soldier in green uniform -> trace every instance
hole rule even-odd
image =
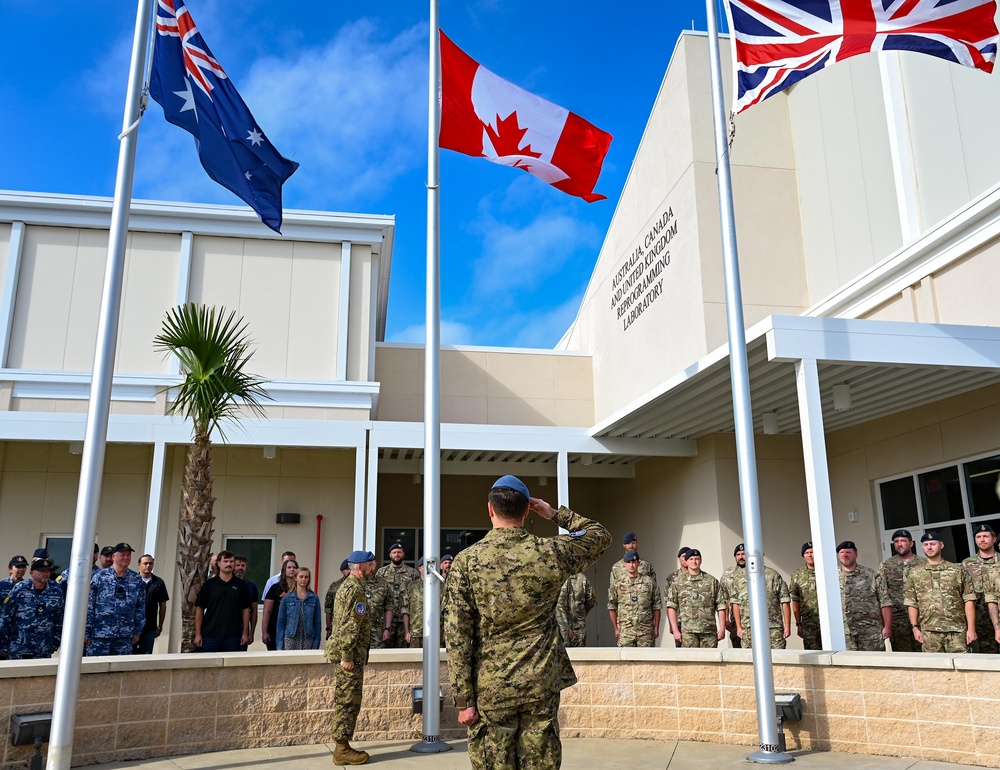
[[[844,627],[847,651],[885,651],[885,640],[891,636],[892,614],[892,602],[881,574],[857,563],[857,549],[854,541],[843,541],[837,547],[839,570],[840,588],[843,604]]]
[[[445,585],[446,633],[450,678],[459,722],[469,727],[469,754],[473,770],[554,770],[561,765],[558,713],[561,690],[577,682],[555,622],[555,607],[561,585],[567,578],[590,567],[608,547],[612,538],[604,526],[562,507],[557,510],[541,499],[531,498],[524,483],[511,475],[496,481],[489,495],[488,510],[493,528],[482,540],[457,553]],[[523,527],[529,511],[565,529],[567,533],[548,538],[532,536]]]
[[[734,552],[735,565],[726,570],[720,579],[720,584],[726,597],[727,609],[726,627],[732,648],[741,648],[741,642],[733,610],[733,606],[737,601],[738,594],[737,587],[740,577],[744,574],[745,566],[745,545],[741,543],[735,547]]]
[[[975,592],[969,575],[961,566],[945,560],[943,556],[944,543],[936,531],[928,530],[920,538],[927,561],[922,564],[910,567],[906,576],[905,603],[908,609],[913,636],[925,652],[941,652],[964,653],[976,639]]]
[[[678,564],[678,569],[667,575],[665,581],[664,598],[670,594],[672,584],[679,576],[687,574],[688,568],[687,560],[691,549],[685,546],[679,549],[677,556]],[[681,647],[681,642],[675,639],[674,644],[675,647]]]
[[[786,649],[787,639],[790,634],[791,620],[790,598],[787,585],[781,575],[771,567],[765,566],[764,574],[765,586],[765,595],[767,602],[770,642],[771,649]],[[750,619],[748,575],[744,569],[743,574],[737,576],[734,582],[738,600],[732,606],[743,646],[748,648],[752,646]]]
[[[385,646],[391,648],[400,648],[409,646],[405,640],[402,620],[402,606],[407,587],[411,582],[420,578],[418,571],[412,567],[403,563],[405,556],[405,551],[400,543],[395,543],[390,546],[389,554],[390,564],[379,569],[377,573],[388,586],[389,594],[386,609],[392,613],[391,617],[386,624],[389,628],[389,635],[385,640]]]
[[[803,649],[808,650],[822,650],[821,630],[819,617],[814,555],[812,542],[805,542],[800,550],[806,565],[794,571],[789,582],[789,591],[793,615],[796,623],[798,636],[803,639]]]
[[[394,615],[392,610],[389,606],[390,587],[376,572],[365,582],[365,587],[371,619],[370,630],[370,649],[381,649],[386,647],[386,643],[390,636]]]
[[[904,597],[906,575],[911,567],[924,563],[925,559],[914,554],[914,542],[909,530],[901,529],[893,533],[892,540],[894,554],[882,562],[878,570],[885,581],[892,603],[892,633],[890,638],[892,650],[896,652],[919,652],[921,648],[914,638]]]
[[[341,578],[334,580],[330,585],[326,593],[324,603],[326,636],[329,637],[332,633],[333,613],[335,597],[337,592],[350,573],[347,558],[340,565]]]
[[[622,560],[626,571],[625,577],[609,586],[608,607],[619,647],[653,647],[659,635],[662,601],[659,589],[652,577],[639,574],[639,558],[637,552],[626,552]]]
[[[325,657],[337,666],[335,680],[335,700],[332,735],[335,744],[333,762],[340,765],[360,765],[368,761],[369,753],[351,748],[349,741],[353,736],[362,701],[364,673],[363,669],[368,661],[371,617],[369,613],[365,583],[375,573],[375,556],[371,552],[355,551],[348,558],[350,573],[337,593],[334,608],[336,633],[328,640],[325,650]]]
[[[990,524],[975,524],[974,531],[977,553],[963,560],[962,565],[971,578],[976,595],[976,628],[978,640],[972,645],[972,652],[995,654],[1000,653],[1000,648],[994,638],[996,618],[991,618],[985,594],[990,593],[993,573],[1000,568],[1000,556],[995,549],[996,535]]]
[[[422,556],[417,562],[420,579],[411,582],[408,586],[402,609],[405,640],[410,648],[423,648],[423,620],[424,586],[424,560]],[[443,605],[444,593],[442,589],[439,598],[442,605],[442,610],[439,614],[442,620],[442,627],[440,642],[444,647],[443,624]],[[445,563],[442,559],[442,568]]]
[[[683,647],[715,648],[725,636],[726,602],[724,593],[718,580],[709,574],[701,571],[702,556],[698,549],[689,549],[686,560],[687,572],[677,576],[670,585],[666,601],[667,613],[674,640]]]
[[[626,575],[626,572],[623,561],[619,560],[613,564],[610,577],[609,584],[612,584]],[[625,553],[632,551],[638,553],[637,535],[633,532],[629,532],[623,538],[623,546]],[[639,574],[650,576],[655,583],[657,580],[656,572],[651,563],[640,558],[639,565]]]
[[[560,590],[556,611],[559,631],[565,645],[573,647],[585,647],[587,639],[587,616],[597,603],[595,590],[584,573],[579,573],[567,579]]]

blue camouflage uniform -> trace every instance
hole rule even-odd
[[[0,580],[0,599],[6,598],[10,593],[16,584],[12,577],[9,577],[3,580]],[[24,578],[23,580],[16,582],[24,582]]]
[[[144,584],[138,572],[127,569],[122,577],[118,577],[113,566],[98,571],[92,580],[90,593],[85,636],[89,641],[85,652],[86,656],[113,655],[131,655],[133,651],[132,637],[141,635],[145,622],[145,607],[146,601]]]
[[[50,657],[60,647],[64,610],[64,593],[55,581],[49,580],[41,590],[36,589],[31,579],[17,583],[0,607],[0,656],[10,660],[30,659]]]

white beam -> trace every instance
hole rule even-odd
[[[376,540],[377,508],[377,491],[379,471],[379,459],[378,455],[379,447],[373,433],[369,433],[367,460],[367,489],[366,512],[366,523],[360,531],[356,526],[354,538],[357,545],[358,541],[358,532],[364,532],[363,542],[357,548],[374,551]]]
[[[360,550],[365,548],[365,524],[366,502],[365,494],[366,488],[366,469],[368,464],[367,441],[363,439],[356,445],[355,470],[353,546],[354,550]],[[377,454],[375,460],[377,464]]]
[[[443,475],[475,476],[497,476],[509,474],[521,477],[540,476],[552,476],[558,478],[562,471],[558,463],[546,462],[514,462],[492,461],[482,462],[474,461],[450,460],[441,462],[441,471]],[[596,464],[589,466],[578,464],[568,464],[567,476],[575,478],[597,478],[630,479],[635,478],[635,465],[624,465]],[[423,459],[387,459],[383,458],[379,467],[382,474],[404,474],[421,473],[423,469]],[[559,456],[568,454],[564,452]]]
[[[337,361],[336,380],[341,381],[347,381],[348,344],[349,340],[350,318],[351,259],[351,242],[345,240],[341,245],[341,262],[339,296],[339,306],[337,322],[338,326]]]
[[[23,254],[25,231],[25,222],[15,221],[12,225],[3,287],[0,296],[0,340],[0,366],[7,366],[15,309],[20,268]]]
[[[568,453],[564,451],[558,453],[557,468],[558,466],[558,479],[557,483],[558,493],[558,504],[563,506],[570,507],[569,482],[569,470]]]
[[[165,466],[165,452],[166,446],[163,441],[156,441],[153,446],[153,456],[147,505],[147,511],[145,535],[144,552],[149,554],[156,558],[156,552]]]

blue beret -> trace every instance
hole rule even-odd
[[[636,541],[637,537],[634,532],[630,532],[623,536],[622,544],[626,545]]]
[[[924,532],[920,539],[921,542],[934,541],[943,541],[938,532],[934,530],[931,530]]]
[[[440,563],[449,562],[454,561],[454,556],[450,553],[446,553],[441,556]]]
[[[350,560],[346,559],[341,563],[340,568],[341,571],[348,570],[349,568],[349,561]]]
[[[623,562],[627,562],[638,561],[640,558],[637,551],[630,551],[625,553],[623,557]]]
[[[700,558],[702,556],[700,550],[696,549],[688,549],[687,557],[690,558],[696,556]]]
[[[974,531],[974,535],[982,532],[987,532],[995,535],[993,528],[989,524],[984,523],[977,525]]]
[[[838,554],[841,551],[846,549],[857,550],[856,544],[852,541],[846,540],[838,544],[837,549],[836,548]]]
[[[893,532],[892,539],[895,540],[896,538],[903,537],[912,540],[911,532],[905,529],[900,529]]]
[[[678,552],[677,557],[679,558],[684,557],[686,559],[692,549],[688,547],[682,547]]]
[[[527,486],[519,479],[512,475],[504,475],[494,482],[492,489],[503,488],[510,489],[519,493],[524,496],[526,500],[530,500],[530,495]]]
[[[733,555],[736,556],[739,552],[744,551],[745,553],[745,548],[744,543],[739,543],[734,549]]]
[[[813,549],[813,545],[810,540],[802,545],[801,550],[801,555],[803,556],[807,549],[808,550]]]
[[[375,557],[373,553],[369,551],[356,550],[350,554],[347,560],[349,563],[356,564],[360,564],[375,561]]]

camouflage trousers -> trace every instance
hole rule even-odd
[[[890,639],[893,652],[921,652],[921,646],[915,639],[908,619],[904,624],[894,622]]]
[[[333,663],[336,667],[335,686],[335,699],[332,728],[332,740],[349,740],[353,737],[358,716],[361,708],[364,674],[363,666],[357,665],[350,671],[345,671],[339,664]]]
[[[564,634],[562,628],[560,631],[566,647],[585,647],[587,640],[587,632],[586,625],[574,625]],[[573,632],[571,637],[568,632],[570,630]]]
[[[992,623],[987,616],[985,624],[980,623],[978,617],[976,627],[978,639],[972,646],[971,651],[976,653],[993,654],[1000,653],[1000,645],[997,644]]]
[[[388,648],[396,649],[409,647],[405,640],[405,632],[402,621],[402,611],[394,613],[389,637],[382,646]]]
[[[370,642],[369,649],[380,649],[385,648],[386,644],[382,638],[384,630],[384,626],[380,624],[372,623],[370,633]]]
[[[687,632],[682,632],[681,647],[688,648],[716,648],[718,645],[718,635],[714,632],[709,633]]]
[[[845,628],[846,648],[849,651],[885,651],[885,646],[880,627],[873,627],[867,626],[858,628],[849,632]]]
[[[131,637],[123,638],[91,638],[89,644],[85,645],[84,656],[133,655],[133,648]]]
[[[821,628],[818,622],[805,621],[801,624],[803,647],[806,650],[822,650]]]
[[[922,652],[933,652],[964,653],[968,651],[965,632],[942,632],[922,630],[923,640]]]
[[[787,641],[784,637],[782,628],[769,628],[771,649],[785,649],[787,645]],[[752,638],[750,629],[748,627],[743,629],[743,633],[742,646],[749,649],[752,645]]]
[[[561,767],[562,751],[559,733],[558,715],[560,693],[546,698],[502,709],[479,707],[479,721],[468,730],[468,753],[473,770],[557,770]]]
[[[641,630],[621,629],[618,644],[619,647],[651,647],[655,646],[655,641],[652,628]]]

